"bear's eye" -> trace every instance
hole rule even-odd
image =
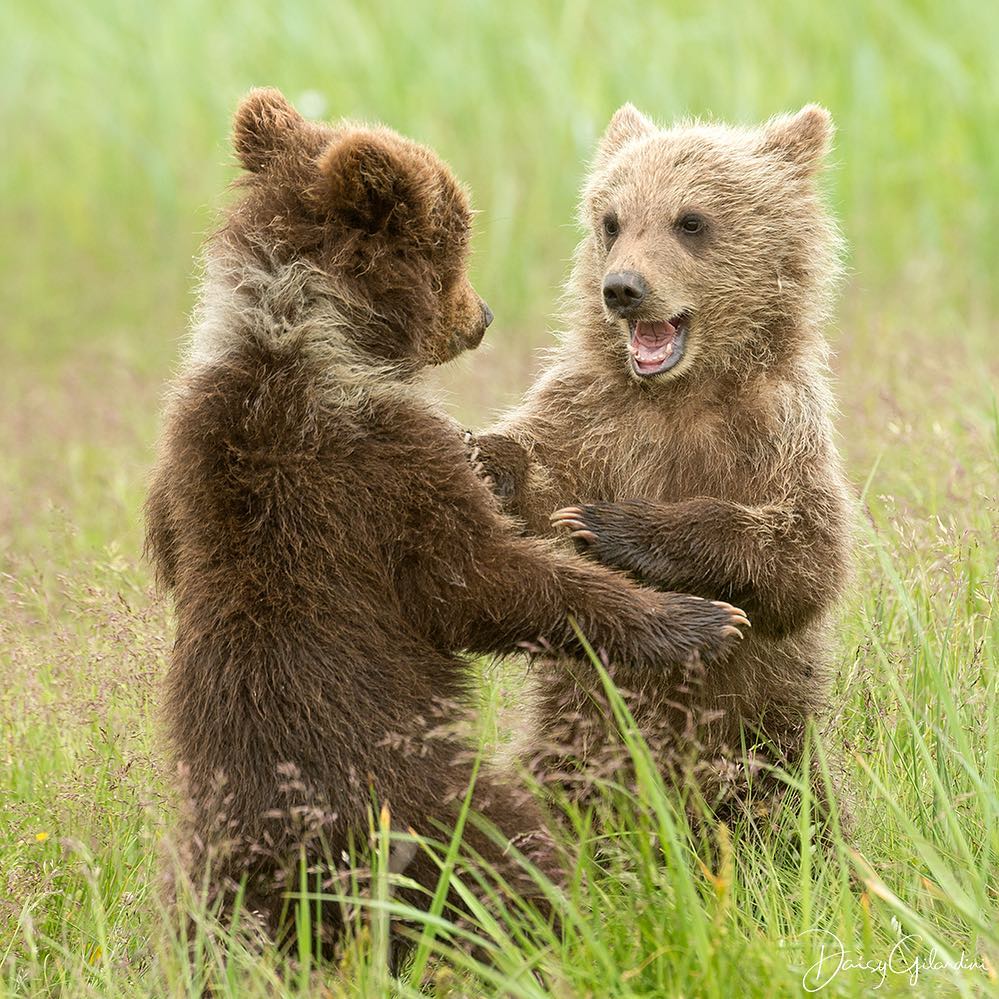
[[[603,232],[608,246],[615,240],[620,231],[619,219],[615,213],[609,213],[604,216],[602,222]]]
[[[682,214],[677,222],[677,228],[683,233],[687,235],[696,235],[702,233],[706,226],[705,218],[697,213],[691,212]]]

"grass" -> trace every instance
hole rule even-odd
[[[7,139],[0,165],[0,678],[0,996],[192,995],[199,986],[178,943],[162,931],[157,892],[159,855],[171,822],[156,721],[157,689],[169,651],[170,619],[140,559],[140,507],[161,394],[190,308],[194,253],[232,172],[224,140],[237,96],[254,83],[276,83],[310,113],[379,118],[439,148],[471,186],[478,209],[475,280],[499,317],[485,348],[434,380],[461,418],[480,424],[528,384],[576,234],[571,224],[576,189],[595,137],[617,104],[629,99],[661,119],[696,113],[749,122],[815,99],[830,107],[841,130],[827,188],[851,244],[850,278],[833,331],[843,450],[863,504],[858,575],[835,632],[839,672],[829,733],[812,752],[844,754],[857,799],[857,835],[818,847],[808,792],[768,830],[710,828],[704,845],[650,770],[634,799],[612,791],[601,837],[575,815],[580,864],[564,895],[565,931],[556,939],[514,906],[498,917],[483,909],[474,930],[497,956],[492,969],[437,954],[454,930],[441,916],[420,955],[428,989],[439,995],[665,996],[796,995],[820,980],[805,973],[840,940],[852,961],[821,989],[830,995],[867,995],[900,939],[882,994],[975,995],[999,992],[999,649],[996,596],[999,411],[996,400],[999,143],[999,12],[974,3],[710,4],[423,4],[115,2],[70,5],[12,0],[0,9],[0,124]],[[388,978],[378,920],[339,969],[317,967],[306,948],[290,972],[272,952],[256,957],[231,941],[204,939],[201,970],[221,975],[224,995],[417,995],[421,974]],[[495,740],[515,674],[484,672],[484,733]],[[637,762],[644,753],[621,720]]]

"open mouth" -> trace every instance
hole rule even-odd
[[[630,339],[629,348],[633,370],[640,376],[647,377],[663,373],[674,367],[681,359],[684,353],[690,317],[688,313],[682,313],[664,321],[630,320],[629,325]]]

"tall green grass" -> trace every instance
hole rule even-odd
[[[521,995],[526,996],[797,995],[834,966],[834,937],[860,966],[838,972],[822,992],[867,996],[881,978],[877,965],[895,951],[881,994],[996,994],[999,969],[999,710],[996,597],[999,414],[994,393],[999,221],[999,7],[968,3],[715,4],[461,3],[135,4],[112,0],[76,5],[14,0],[0,7],[0,251],[0,995],[195,995],[209,977],[225,995]],[[487,966],[470,959],[442,902],[444,884],[474,885],[444,844],[439,902],[417,924],[418,960],[392,979],[386,963],[385,915],[397,906],[388,877],[376,880],[372,925],[337,969],[316,964],[304,931],[293,963],[204,931],[195,968],[160,913],[157,870],[171,815],[154,715],[170,637],[170,619],[139,559],[140,507],[163,384],[177,353],[196,275],[192,259],[233,174],[226,143],[229,115],[242,91],[260,83],[279,85],[309,115],[378,118],[440,149],[471,187],[477,208],[474,279],[499,316],[484,348],[435,380],[461,417],[481,423],[528,384],[576,235],[572,222],[576,191],[595,138],[616,106],[628,99],[662,120],[704,114],[747,123],[816,99],[831,108],[840,130],[826,185],[851,245],[850,276],[833,330],[843,447],[862,502],[857,577],[835,631],[839,673],[831,717],[810,751],[833,770],[843,763],[854,798],[854,832],[823,831],[807,784],[766,827],[689,826],[680,802],[659,781],[621,706],[619,721],[641,778],[635,794],[608,787],[600,826],[569,808],[566,839],[579,861],[560,893],[564,929],[557,935],[509,899],[478,910],[469,929],[495,958]],[[518,669],[483,668],[483,736],[490,745],[503,738]]]

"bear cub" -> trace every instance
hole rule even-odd
[[[734,602],[747,609],[754,626],[731,659],[696,678],[648,672],[629,684],[635,718],[658,750],[664,771],[691,773],[712,805],[741,800],[772,766],[793,766],[801,755],[808,719],[824,710],[831,681],[826,623],[847,578],[851,545],[851,499],[834,438],[824,328],[839,272],[840,238],[818,190],[817,178],[833,134],[829,113],[814,105],[750,129],[693,122],[662,129],[629,104],[615,114],[601,140],[584,188],[579,216],[584,233],[567,287],[568,331],[521,405],[477,441],[476,459],[510,512],[536,536],[565,529],[584,554],[653,586]],[[535,725],[571,749],[589,724],[599,754],[603,692],[536,670]]]
[[[639,588],[623,576],[539,541],[519,537],[466,462],[460,432],[413,381],[420,369],[477,346],[492,317],[466,275],[471,216],[466,194],[435,154],[385,128],[307,122],[274,90],[257,90],[244,99],[235,116],[233,142],[244,172],[220,230],[210,240],[192,347],[169,406],[147,509],[148,549],[176,605],[176,639],[167,681],[166,719],[188,806],[182,838],[188,875],[198,885],[209,867],[213,897],[227,916],[243,881],[243,903],[276,939],[288,932],[288,893],[297,890],[300,851],[328,892],[336,893],[348,857],[367,843],[370,810],[388,806],[393,830],[434,838],[452,828],[473,773],[470,745],[461,735],[474,676],[462,652],[507,654],[541,637],[557,652],[580,653],[568,615],[616,661],[663,671],[697,656],[718,660],[734,646],[745,618],[728,604]],[[559,870],[537,806],[494,771],[483,770],[475,783],[473,808],[486,822],[470,824],[464,839],[469,850],[543,907],[543,895],[490,825],[554,879]],[[433,892],[440,869],[416,842],[399,840],[390,867],[424,888],[399,892],[418,906]],[[340,906],[330,904],[322,919],[330,941],[344,928]]]

